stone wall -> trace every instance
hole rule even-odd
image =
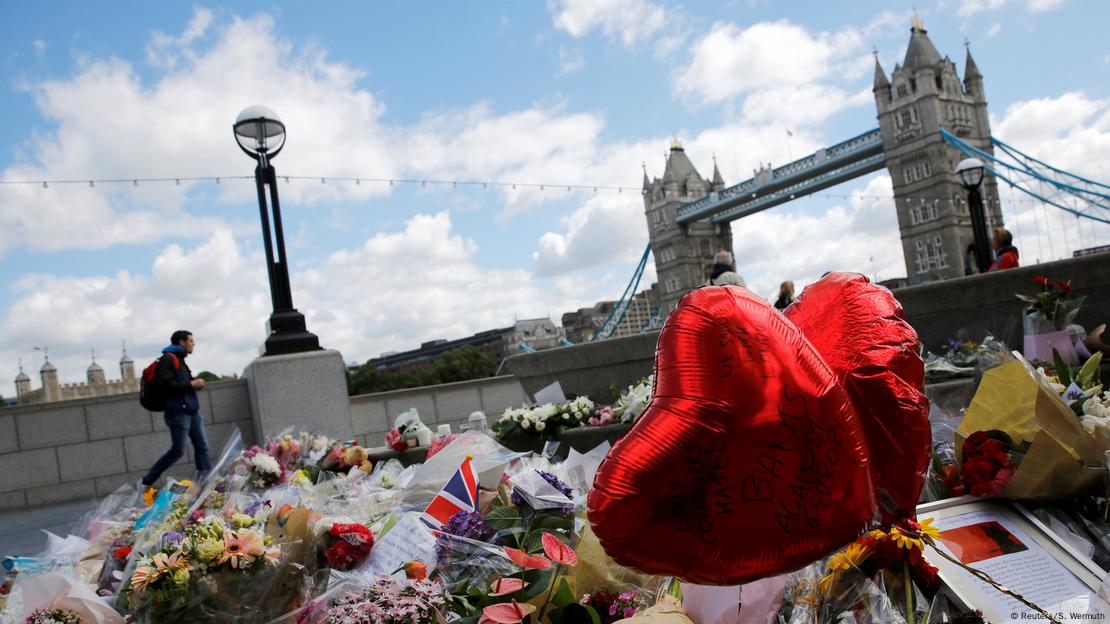
[[[478,410],[485,412],[491,425],[507,407],[520,407],[528,398],[519,381],[511,376],[496,377],[364,395],[351,397],[350,410],[356,437],[366,447],[383,446],[385,433],[390,429],[396,416],[410,408],[416,408],[423,422],[435,433],[438,424],[451,424],[453,433],[458,433],[470,414]]]
[[[1039,287],[1033,280],[1034,275],[1056,280],[1072,280],[1075,296],[1087,296],[1075,321],[1089,329],[1101,323],[1110,323],[1110,254],[1105,253],[898,289],[892,292],[903,306],[906,318],[918,333],[923,344],[930,350],[941,351],[947,338],[961,335],[978,342],[988,333],[1003,340],[1013,349],[1022,349],[1021,303],[1014,293],[1035,294]],[[557,380],[567,394],[587,395],[601,403],[611,402],[610,383],[622,388],[652,372],[658,331],[643,334],[514,356],[507,360],[506,367],[530,394]]]
[[[161,413],[152,413],[139,406],[137,393],[0,409],[0,510],[48,504],[70,500],[90,499],[108,494],[122,485],[136,481],[171,444]],[[212,456],[217,455],[234,427],[238,427],[248,445],[255,440],[246,382],[238,380],[211,384],[198,394]],[[166,474],[185,479],[193,474],[191,445],[182,460]]]

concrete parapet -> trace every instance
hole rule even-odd
[[[342,439],[351,438],[353,433],[346,379],[346,368],[340,353],[334,350],[320,350],[294,354],[259,357],[248,366],[245,372],[254,427],[260,439],[273,435],[290,426],[298,428],[309,427]]]
[[[518,379],[529,396],[557,380],[567,395],[589,396],[596,403],[612,403],[611,384],[621,390],[653,372],[654,357],[659,331],[653,332],[513,356],[506,361],[506,367]]]

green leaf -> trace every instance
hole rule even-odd
[[[522,517],[519,511],[514,507],[498,507],[491,510],[485,518],[486,524],[495,530],[501,530],[510,529],[518,525],[522,522]]]
[[[524,593],[529,598],[533,598],[547,591],[551,582],[552,576],[555,571],[555,567],[541,570],[528,570],[522,575],[525,581],[529,583],[529,586],[525,588]]]
[[[577,602],[574,595],[570,589],[566,578],[560,578],[558,587],[550,602],[557,607],[562,608]]]
[[[1062,358],[1055,348],[1053,348],[1053,360],[1059,382],[1066,387],[1071,384],[1071,372],[1070,368],[1062,359]]]
[[[601,620],[596,610],[589,606],[575,603],[549,613],[548,617],[553,624],[600,624]]]

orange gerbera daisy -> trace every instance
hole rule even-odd
[[[263,555],[265,551],[264,539],[256,532],[251,530],[229,531],[225,536],[224,551],[217,560],[219,564],[230,562],[232,568],[244,568],[253,563],[256,557]]]
[[[160,576],[159,570],[146,565],[137,567],[133,573],[130,583],[132,588],[137,591],[141,591],[157,580]]]
[[[152,563],[160,574],[174,571],[180,569],[192,569],[184,555],[179,552],[175,552],[169,555],[161,552],[152,557]]]

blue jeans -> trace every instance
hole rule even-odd
[[[143,484],[151,485],[157,481],[162,473],[184,456],[186,436],[191,441],[195,455],[195,466],[197,471],[203,472],[211,469],[211,463],[208,454],[208,446],[203,423],[203,417],[199,414],[171,414],[167,413],[163,416],[171,435],[172,446],[165,454],[158,459],[142,479]]]

